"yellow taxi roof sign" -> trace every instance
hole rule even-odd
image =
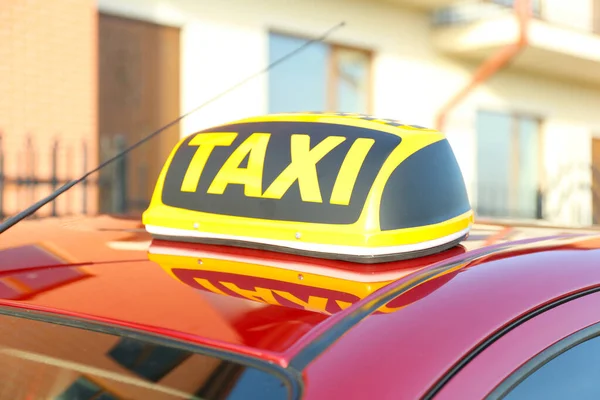
[[[151,202],[142,219],[146,228],[155,238],[260,248],[334,259],[370,263],[412,258],[438,252],[453,246],[466,238],[473,222],[473,215],[460,169],[447,139],[438,131],[357,114],[294,113],[270,115],[245,119],[202,131],[182,139],[169,156],[158,179]]]

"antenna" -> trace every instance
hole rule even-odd
[[[240,81],[207,101],[155,131],[151,133],[113,157],[103,162],[93,169],[88,171],[78,179],[72,180],[59,188],[51,194],[35,203],[26,209],[0,223],[0,234],[4,232],[25,218],[33,214],[42,207],[54,200],[72,187],[85,180],[92,174],[100,170],[150,140],[188,116],[194,113],[226,95],[255,78],[267,72],[274,67],[315,43],[323,41],[336,30],[344,26],[346,22],[340,22],[326,31],[321,35],[306,42],[297,48],[277,59],[259,71]]]

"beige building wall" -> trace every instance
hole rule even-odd
[[[98,5],[91,1],[67,0],[44,1],[7,0],[0,3],[0,122],[5,174],[8,178],[36,176],[40,179],[50,179],[53,140],[60,137],[58,172],[60,179],[73,178],[84,171],[83,142],[87,144],[87,168],[97,164],[98,143],[97,122],[97,7],[104,12],[181,28],[180,99],[182,113],[197,107],[237,82],[263,68],[268,63],[268,31],[276,30],[307,36],[317,35],[341,21],[348,24],[329,39],[335,43],[369,49],[374,52],[372,72],[372,110],[373,114],[431,127],[440,108],[468,82],[478,63],[443,54],[432,39],[433,31],[429,14],[400,1],[377,1],[305,0],[293,2],[231,0],[225,4],[203,0],[99,0]],[[473,202],[476,181],[476,111],[482,109],[531,113],[542,117],[544,183],[548,192],[543,204],[548,218],[553,223],[586,224],[591,222],[592,199],[590,194],[580,190],[564,199],[567,189],[549,185],[565,174],[562,170],[591,163],[591,139],[600,129],[600,117],[596,111],[600,100],[600,90],[583,82],[531,73],[519,68],[508,68],[478,88],[450,115],[445,128],[461,165]],[[268,112],[268,79],[263,75],[185,119],[180,126],[180,136],[234,119]],[[592,29],[594,21],[591,0],[576,0],[567,7],[559,1],[545,0],[540,4],[544,20],[580,29]],[[50,192],[50,185],[40,186],[34,191],[6,183],[3,198],[5,212],[14,213]],[[80,185],[58,199],[58,212],[82,212],[83,189]],[[87,187],[87,212],[97,211],[97,191],[93,184]],[[581,186],[590,185],[591,175],[582,168],[574,173]],[[29,137],[34,156],[26,156]],[[47,205],[41,214],[48,214],[52,209]],[[553,40],[557,51],[561,42]]]
[[[480,109],[509,112],[516,111],[541,117],[543,181],[546,191],[544,207],[549,214],[548,221],[558,224],[591,224],[592,195],[588,192],[591,185],[591,176],[589,168],[591,161],[591,141],[594,134],[600,132],[600,114],[594,111],[600,107],[600,91],[583,85],[525,73],[512,71],[499,73],[494,78],[478,89],[454,112],[448,122],[446,130],[460,163],[468,185],[473,196],[478,177],[476,167],[476,110]]]
[[[565,25],[576,29],[585,30],[589,30],[593,29],[593,12],[591,12],[592,7],[595,0],[570,0],[566,1],[562,0],[541,0],[541,8],[544,18],[549,21]]]
[[[203,0],[131,0],[124,2],[117,0],[99,0],[99,8],[104,11],[182,27],[182,111],[187,111],[206,101],[239,80],[263,68],[268,63],[268,30],[275,29],[299,35],[317,35],[341,21],[345,21],[347,26],[335,33],[329,40],[342,44],[374,50],[373,73],[373,111],[375,115],[433,127],[438,110],[468,82],[479,61],[467,61],[443,54],[432,39],[433,32],[430,16],[422,10],[412,8],[400,1],[369,1],[307,0],[288,2],[265,0],[258,2],[231,0],[225,4]],[[591,136],[600,130],[600,90],[596,87],[561,78],[530,73],[516,66],[499,73],[468,96],[450,115],[444,129],[448,135],[461,165],[473,202],[476,202],[476,112],[481,109],[532,113],[542,118],[542,126],[544,183],[548,186],[565,173],[561,170],[591,163]],[[200,129],[235,119],[267,112],[268,98],[267,76],[262,76],[212,104],[182,122],[181,135],[188,135]],[[548,220],[554,223],[591,224],[591,195],[587,189],[574,191],[555,184],[546,194],[544,205]],[[570,1],[566,14],[564,2],[547,0],[542,3],[544,18],[549,21],[566,22],[566,18],[581,29],[592,28],[591,0]],[[577,180],[583,186],[591,184],[590,172],[583,167],[567,181]],[[560,51],[560,41],[554,44]]]

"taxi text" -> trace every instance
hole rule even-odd
[[[271,134],[256,132],[251,135],[238,146],[223,164],[208,188],[207,193],[219,195],[224,193],[228,185],[233,184],[243,185],[245,196],[258,198],[281,199],[297,180],[302,201],[317,203],[323,202],[316,166],[319,161],[348,138],[340,136],[329,136],[311,147],[311,137],[306,134],[292,134],[290,142],[291,162],[263,192],[263,172],[266,154]],[[376,140],[369,138],[358,138],[353,142],[338,171],[329,202],[336,205],[349,205],[355,183],[365,160]],[[204,169],[209,158],[214,149],[219,146],[230,146],[239,134],[235,132],[199,133],[189,142],[189,146],[198,146],[186,171],[181,186],[181,192],[196,192]],[[247,167],[239,167],[246,158]]]

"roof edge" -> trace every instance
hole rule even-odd
[[[333,315],[315,328],[311,334],[299,341],[285,353],[290,361],[290,366],[298,370],[302,370],[334,342],[365,318],[397,297],[428,280],[434,279],[443,275],[466,267],[483,258],[510,250],[514,251],[522,248],[543,247],[542,243],[547,243],[559,239],[571,238],[577,240],[591,235],[566,234],[544,237],[523,239],[515,241],[502,243],[471,250],[467,252],[425,267],[407,275],[383,287],[344,310]]]

